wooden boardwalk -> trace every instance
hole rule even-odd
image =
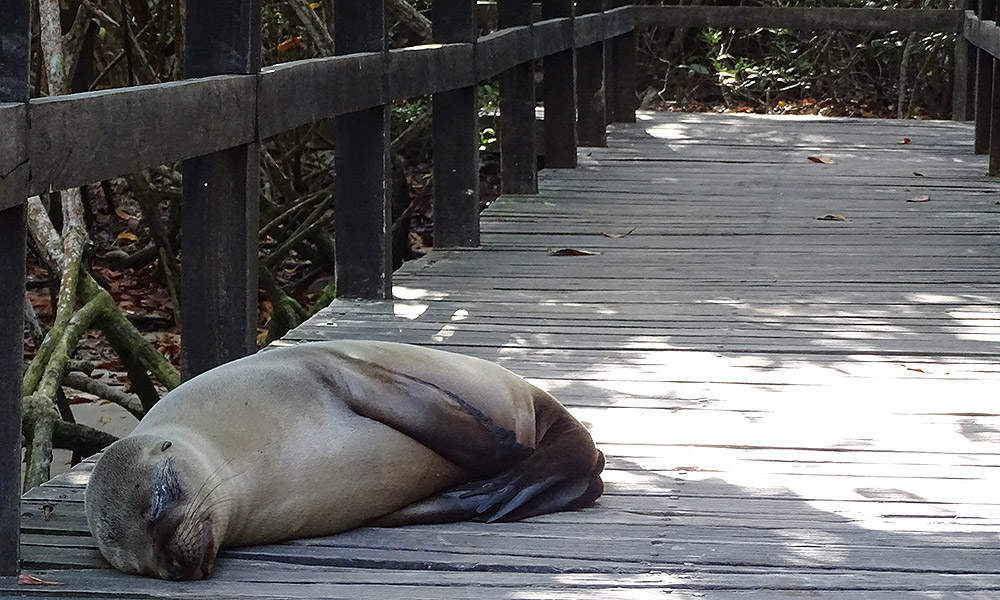
[[[27,496],[22,548],[27,572],[65,585],[0,588],[0,596],[155,598],[595,598],[900,600],[942,598],[994,600],[1000,592],[1000,201],[996,182],[984,178],[985,159],[973,156],[969,124],[658,113],[614,130],[607,149],[582,149],[580,170],[543,172],[538,197],[503,197],[484,213],[482,249],[438,252],[397,272],[395,301],[370,303],[336,302],[287,339],[369,338],[428,344],[495,360],[553,392],[587,423],[608,457],[607,492],[595,508],[495,526],[471,523],[397,529],[363,529],[337,537],[225,552],[213,580],[171,584],[107,571],[87,533],[81,504],[86,465]],[[600,253],[586,256],[550,255],[563,247]],[[832,164],[812,162],[809,157],[832,156]]]

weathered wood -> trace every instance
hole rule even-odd
[[[989,146],[989,162],[987,174],[991,176],[1000,176],[1000,60],[995,57],[991,57],[992,74],[991,78],[994,83],[991,94]]]
[[[467,43],[442,42],[440,46],[421,46],[389,51],[389,83],[388,87],[390,99],[399,100],[417,97],[445,90],[471,88],[476,82],[477,76],[475,70],[474,50],[471,41],[474,37],[463,41]]]
[[[389,189],[389,134],[388,113],[384,104],[339,116],[335,119],[336,139],[335,171],[339,174],[335,184],[336,280],[338,297],[374,299],[386,297],[390,294],[392,266],[390,230],[391,224],[391,209]],[[338,54],[373,52],[385,55],[388,62],[385,0],[372,0],[363,3],[338,1],[335,5],[335,41]],[[388,75],[388,71],[374,74],[384,80]]]
[[[181,320],[186,331],[196,335],[183,335],[181,353],[182,376],[191,377],[216,366],[251,353],[256,349],[259,193],[259,145],[251,137],[223,150],[184,160],[184,169],[182,233],[184,241],[182,257]],[[191,4],[186,13],[186,67],[188,76],[248,75],[244,78],[216,80],[238,82],[248,87],[248,101],[255,102],[257,73],[260,61],[260,0],[224,0],[220,2]],[[241,111],[220,104],[256,134],[255,110],[251,107]],[[176,127],[175,119],[166,122]]]
[[[1000,56],[1000,32],[998,32],[997,25],[993,20],[981,18],[971,11],[967,11],[964,27],[964,34],[966,38],[971,44],[995,57]],[[978,10],[982,11],[990,8],[980,4]]]
[[[990,147],[991,115],[992,111],[993,65],[994,55],[975,39],[969,39],[980,48],[977,54],[976,79],[975,132],[974,153],[979,154],[988,154]],[[996,15],[997,0],[980,0],[977,12],[978,20],[972,23],[976,37],[992,40],[996,37],[995,33],[996,29],[995,23],[992,22]]]
[[[385,69],[385,57],[381,52],[303,60],[265,67],[258,77],[258,120],[259,136],[262,140],[282,132],[317,121],[332,118],[338,114],[357,111],[387,102],[385,77],[380,75]]]
[[[0,139],[0,211],[23,204],[27,198],[28,162],[27,140],[28,134],[27,103],[0,103],[0,130],[5,134]]]
[[[0,211],[0,255],[4,256],[0,264],[0,290],[4,290],[4,300],[0,308],[0,411],[0,516],[0,578],[17,574],[19,567],[18,539],[19,513],[18,506],[21,476],[21,381],[23,358],[23,309],[25,278],[25,257],[26,237],[25,204],[19,204]],[[17,186],[6,178],[0,184],[0,195],[26,193],[26,177],[21,177],[21,185]]]
[[[970,55],[970,45],[964,35],[964,16],[963,18],[963,31],[956,35],[953,53],[954,60],[953,73],[952,119],[959,121],[968,120],[969,110],[967,103],[970,77],[975,77],[968,60]],[[964,10],[966,4],[965,0],[959,0],[959,6],[955,7]]]
[[[606,130],[607,120],[605,96],[606,90],[604,79],[605,66],[604,61],[605,51],[603,21],[604,0],[589,0],[577,2],[577,11],[585,16],[578,15],[574,23],[576,43],[580,46],[577,50],[577,104],[578,110],[577,133],[580,146],[602,147],[606,145]],[[602,13],[596,15],[586,13]]]
[[[614,59],[614,87],[609,91],[609,95],[614,97],[608,104],[614,111],[608,116],[612,122],[627,123],[635,122],[635,111],[639,104],[636,92],[637,85],[636,42],[634,30],[630,25],[636,24],[634,8],[626,6],[627,0],[608,0],[611,4],[620,8],[609,12],[618,16],[619,30],[610,23],[606,34],[621,33],[609,41]]]
[[[209,3],[194,3],[187,9],[185,37],[185,68],[187,77],[205,77],[223,74],[255,74],[259,70],[261,57],[260,30],[260,11],[259,0],[219,0]]]
[[[796,7],[703,6],[635,6],[636,25],[684,28],[779,28],[824,31],[839,30],[868,31],[961,32],[964,20],[963,11],[946,9],[899,9],[885,10],[874,8]]]
[[[475,82],[471,81],[471,85],[433,94],[434,111],[432,130],[433,146],[434,206],[434,246],[443,248],[479,246],[479,153],[478,104]],[[475,66],[471,43],[476,40],[474,4],[468,0],[434,0],[432,7],[433,32],[435,41],[442,44],[457,43],[470,43],[466,63],[470,70]]]
[[[545,56],[542,61],[543,69],[542,95],[545,108],[544,144],[545,152],[544,164],[546,168],[575,168],[577,164],[577,144],[576,121],[577,117],[576,94],[576,52],[572,46],[573,30],[574,3],[570,0],[553,0],[542,5],[542,17],[546,20],[563,18],[562,32],[571,40],[569,49]],[[535,24],[536,46],[538,37],[542,24]]]
[[[501,188],[504,194],[537,194],[536,125],[536,95],[534,74],[533,47],[530,56],[521,56],[521,61],[500,74],[500,119],[499,136],[501,148]],[[503,29],[514,28],[531,34],[531,0],[500,0],[498,7],[498,26]]]
[[[555,17],[546,17],[541,21],[535,22],[532,28],[534,57],[542,58],[566,51],[574,46],[572,22],[571,18]],[[543,17],[547,14],[543,11]]]
[[[0,190],[0,582],[19,573],[19,497],[21,486],[21,453],[22,443],[21,420],[21,385],[24,343],[23,307],[25,283],[26,215],[24,203],[28,193],[27,102],[29,98],[30,4],[27,0],[4,0],[0,5],[0,66]]]
[[[122,89],[92,92],[34,100],[30,104],[32,128],[29,136],[32,171],[31,193],[36,194],[53,189],[66,189],[160,165],[253,142],[256,134],[255,111],[256,78],[251,75],[222,75],[213,77]]]
[[[534,57],[534,52],[530,24],[506,28],[479,38],[476,45],[476,69],[477,77],[481,79],[493,77],[518,66],[531,61]]]

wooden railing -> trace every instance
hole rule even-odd
[[[0,577],[18,572],[20,424],[26,195],[78,186],[166,163],[184,160],[182,322],[193,335],[183,336],[182,365],[188,376],[253,351],[257,285],[258,145],[268,137],[319,120],[334,119],[336,135],[336,273],[338,294],[358,298],[388,298],[391,288],[387,159],[387,102],[433,93],[434,99],[435,246],[475,246],[479,242],[477,109],[473,88],[488,77],[500,76],[501,183],[505,193],[536,193],[534,59],[542,59],[546,167],[576,167],[577,144],[604,145],[605,123],[634,121],[635,95],[634,27],[653,25],[673,27],[761,27],[964,32],[956,46],[956,105],[961,119],[969,106],[966,70],[976,70],[977,150],[991,148],[991,171],[1000,155],[1000,117],[989,119],[998,102],[991,84],[1000,42],[993,20],[997,0],[983,0],[978,12],[734,7],[632,7],[627,0],[547,0],[533,9],[531,0],[499,0],[494,8],[498,31],[477,39],[474,0],[433,0],[434,45],[388,51],[384,0],[335,1],[337,57],[299,61],[260,69],[259,0],[219,0],[188,3],[186,57],[189,79],[171,83],[28,100],[29,0],[0,1],[0,334]]]
[[[260,68],[259,0],[218,0],[188,3],[185,81],[28,100],[29,0],[3,0],[0,9],[0,364],[0,576],[17,573],[23,296],[25,284],[26,196],[79,186],[166,163],[184,161],[182,284],[184,331],[181,368],[189,376],[253,351],[256,326],[259,144],[270,136],[319,120],[334,119],[335,137],[336,289],[342,297],[383,298],[391,294],[387,103],[433,93],[435,246],[442,247],[476,246],[479,241],[477,83],[499,75],[501,82],[501,157],[503,190],[520,193],[536,192],[534,60],[541,59],[546,74],[543,92],[547,167],[575,167],[578,138],[601,146],[608,120],[635,120],[633,12],[624,0],[546,0],[539,21],[532,22],[532,0],[500,0],[497,6],[498,31],[477,38],[475,0],[433,0],[433,45],[388,50],[384,0],[334,2],[337,56]]]

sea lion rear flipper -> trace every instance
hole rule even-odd
[[[600,475],[604,465],[604,455],[594,447],[586,430],[575,420],[568,418],[556,422],[546,433],[532,455],[495,476],[461,485],[403,508],[372,523],[377,526],[390,526],[438,523],[464,520],[495,521],[511,521],[562,510],[569,510],[589,505],[603,493],[603,484]]]

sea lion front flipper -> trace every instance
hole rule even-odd
[[[532,455],[495,476],[463,484],[405,507],[372,523],[375,527],[450,522],[463,520],[496,521],[513,521],[537,515],[588,506],[603,493],[603,484],[600,475],[604,465],[604,455],[594,447],[590,437],[581,424],[568,416],[552,425],[546,432]]]
[[[334,375],[321,363],[311,368],[314,374],[357,414],[385,424],[414,439],[477,478],[492,475],[518,462],[532,454],[532,448],[519,442],[515,433],[494,420],[456,393],[419,376],[345,354],[336,353],[341,371]]]

